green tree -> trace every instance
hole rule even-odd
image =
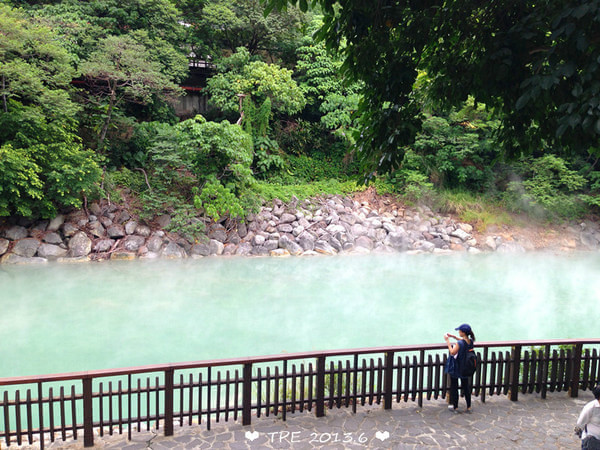
[[[259,0],[214,0],[206,3],[202,11],[198,26],[219,48],[231,51],[243,46],[253,55],[264,52],[270,55],[281,55],[289,52],[301,36],[300,28],[305,19],[304,14],[298,9],[293,7],[281,12],[275,11],[268,15],[264,16],[264,9],[260,4]]]
[[[88,81],[91,87],[90,91],[95,98],[106,103],[106,109],[103,122],[98,134],[98,149],[102,150],[107,131],[112,119],[114,110],[125,100],[132,102],[147,103],[151,98],[153,94],[167,98],[182,94],[181,90],[173,81],[173,76],[165,74],[165,67],[148,46],[149,42],[144,39],[147,35],[143,32],[135,32],[128,35],[110,36],[99,42],[97,50],[90,55],[89,59],[82,63],[80,67],[82,74]]]
[[[9,113],[9,99],[38,108],[50,119],[55,118],[59,119],[75,115],[77,107],[70,99],[67,89],[75,74],[69,53],[58,42],[57,36],[48,28],[27,20],[22,12],[0,4],[0,71],[0,93],[3,113]],[[4,139],[11,139],[5,135]]]
[[[84,149],[76,135],[78,106],[69,99],[70,83],[75,73],[69,53],[60,46],[60,40],[49,28],[30,20],[19,10],[12,9],[5,5],[0,5],[0,74],[2,105],[0,112],[0,216],[51,217],[61,208],[81,205],[83,196],[92,194],[100,175],[100,170],[92,152]]]
[[[239,101],[238,94],[247,94],[258,104],[262,104],[267,97],[269,97],[274,111],[286,114],[293,114],[301,111],[306,102],[303,93],[297,84],[292,78],[292,71],[273,64],[269,64],[256,60],[251,60],[251,54],[243,47],[239,47],[236,53],[222,60],[219,65],[219,73],[208,79],[207,88],[211,102],[226,113],[236,113],[239,109]]]
[[[322,24],[322,18],[316,15],[301,42],[301,46],[297,50],[297,58],[296,73],[301,87],[307,99],[307,104],[303,116],[312,120],[319,120],[328,130],[336,130],[337,134],[345,138],[351,137],[348,130],[353,124],[353,113],[357,110],[360,99],[360,91],[363,85],[359,82],[350,82],[342,76],[342,59],[338,56],[328,52],[324,42],[315,42],[314,34]]]
[[[581,153],[597,152],[600,133],[600,91],[597,80],[600,73],[600,5],[597,1],[547,0],[543,2],[506,0],[480,3],[436,0],[425,2],[382,0],[375,5],[368,0],[311,0],[310,5],[320,7],[324,15],[324,23],[319,33],[329,47],[339,49],[345,57],[344,67],[349,75],[366,81],[360,111],[362,124],[357,143],[368,173],[387,170],[400,165],[404,146],[413,141],[421,125],[420,109],[412,90],[420,68],[427,70],[431,77],[431,96],[446,107],[460,105],[469,95],[495,109],[502,120],[500,138],[508,154],[532,151],[546,144]],[[285,7],[289,3],[307,11],[309,0],[264,0],[268,10]]]

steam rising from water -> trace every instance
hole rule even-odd
[[[16,376],[300,351],[441,342],[443,334],[464,322],[471,323],[478,340],[495,340],[598,337],[593,320],[600,296],[600,257],[596,255],[521,254],[517,255],[384,255],[275,259],[209,258],[189,261],[111,262],[97,264],[3,267],[0,271],[0,376]]]

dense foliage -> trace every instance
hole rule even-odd
[[[359,189],[355,182],[376,180],[377,188],[413,202],[426,201],[456,212],[456,203],[478,195],[509,210],[545,219],[581,217],[600,208],[600,31],[600,3],[596,1],[509,1],[469,3],[455,1],[351,0],[84,0],[13,0],[0,3],[0,216],[51,217],[62,209],[81,206],[88,199],[103,195],[119,200],[119,187],[127,187],[137,197],[141,215],[149,219],[166,211],[172,216],[171,229],[195,237],[209,221],[241,220],[266,199]],[[210,109],[187,121],[174,116],[173,103],[185,92],[179,87],[189,75],[189,61],[206,63],[208,80],[202,87]]]
[[[268,64],[259,60],[251,60],[250,54],[244,47],[240,47],[234,54],[220,61],[219,73],[210,78],[207,87],[211,102],[226,113],[239,112],[239,94],[250,96],[255,102],[262,103],[266,98],[270,99],[273,109],[281,113],[292,114],[299,112],[305,106],[305,99],[297,84],[292,78],[292,71],[273,64]]]

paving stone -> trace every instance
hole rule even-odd
[[[149,448],[153,450],[169,449],[174,450],[191,448],[246,449],[335,449],[392,448],[396,449],[429,448],[457,449],[462,448],[494,449],[519,448],[580,448],[580,442],[572,432],[573,425],[584,404],[592,398],[590,391],[583,391],[578,399],[570,399],[565,392],[549,394],[545,401],[535,394],[519,395],[519,402],[512,402],[504,396],[493,396],[484,403],[478,398],[473,398],[473,414],[450,414],[445,399],[425,401],[422,409],[412,402],[394,403],[391,410],[383,410],[381,405],[359,406],[355,415],[349,409],[326,410],[326,417],[316,418],[314,412],[287,414],[287,422],[278,417],[252,417],[252,426],[244,427],[238,422],[228,421],[212,422],[210,431],[206,429],[206,424],[176,427],[175,436],[165,437],[162,429],[135,433],[131,442],[126,441],[126,435],[95,436],[95,447],[109,449],[115,448],[140,449]],[[81,440],[73,441],[48,443],[45,448],[82,448]],[[336,432],[342,441],[347,435],[352,442],[335,442]],[[390,437],[380,434],[383,439],[377,439],[376,432],[388,432]],[[360,435],[368,437],[366,443],[358,443]],[[293,442],[288,438],[293,434],[297,440]]]

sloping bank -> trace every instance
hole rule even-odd
[[[457,251],[475,253],[486,251],[509,252],[525,252],[528,246],[506,235],[475,236],[471,224],[457,222],[449,217],[440,217],[426,207],[406,208],[396,205],[378,209],[370,206],[368,202],[359,202],[349,197],[329,196],[300,202],[294,199],[288,205],[276,200],[271,205],[263,207],[259,213],[250,215],[245,223],[215,223],[208,226],[205,238],[193,241],[166,231],[170,218],[166,214],[149,223],[140,222],[126,210],[104,201],[90,205],[89,212],[77,211],[67,215],[60,215],[51,220],[32,223],[7,219],[0,223],[0,262],[5,264],[42,263],[53,260],[64,262],[113,259],[194,258],[222,255],[261,256],[296,256],[375,252],[442,253]],[[600,242],[600,228],[596,225],[587,223],[565,228],[562,238],[571,244],[551,250],[598,250]]]

